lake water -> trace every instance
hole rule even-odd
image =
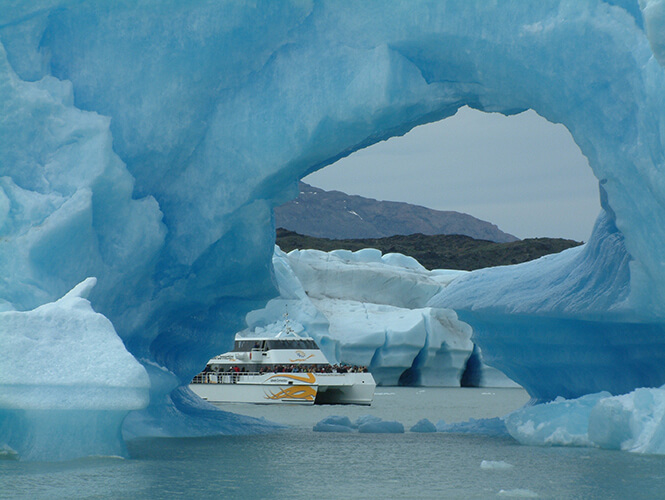
[[[463,435],[410,433],[407,429],[422,418],[452,422],[503,415],[525,403],[529,398],[521,389],[479,389],[387,388],[379,387],[372,407],[344,406],[284,406],[230,405],[224,409],[255,416],[261,416],[292,426],[286,430],[271,435],[178,439],[141,439],[129,443],[131,459],[98,458],[51,464],[0,461],[0,498],[114,498],[275,498],[301,499],[324,498],[346,499],[363,498],[493,498],[516,497],[602,499],[643,499],[665,498],[665,458],[586,448],[541,448],[521,446],[511,439]],[[353,419],[367,414],[402,422],[407,430],[405,434],[333,434],[312,432],[313,425],[328,415],[346,415]],[[506,468],[481,468],[482,461],[503,462]]]

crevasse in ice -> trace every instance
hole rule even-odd
[[[107,317],[131,354],[149,370],[151,386],[150,405],[142,414],[131,414],[125,433],[153,426],[165,434],[185,432],[178,423],[199,412],[184,385],[213,355],[229,348],[232,335],[243,328],[246,313],[261,308],[277,294],[271,263],[274,239],[270,208],[296,195],[298,179],[354,151],[422,124],[451,116],[461,106],[508,114],[531,108],[550,121],[567,126],[599,180],[602,212],[586,247],[526,265],[472,273],[443,290],[429,305],[455,309],[473,328],[485,358],[527,388],[534,398],[574,397],[601,390],[617,393],[665,382],[662,363],[665,304],[663,141],[664,4],[659,0],[432,1],[339,3],[322,1],[203,3],[190,1],[98,2],[0,0],[0,309],[26,312],[57,300],[90,275],[99,281],[89,297],[93,309]],[[233,432],[223,417],[219,427]]]

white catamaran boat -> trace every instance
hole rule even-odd
[[[317,404],[348,404],[371,405],[376,384],[372,376],[365,368],[331,365],[313,339],[298,336],[289,328],[287,319],[285,329],[276,337],[257,336],[251,337],[236,337],[233,351],[219,355],[209,361],[204,371],[194,378],[190,387],[198,396],[214,404],[225,403],[278,403]]]

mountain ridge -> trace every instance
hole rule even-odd
[[[453,211],[442,211],[402,202],[384,201],[348,194],[338,191],[328,191],[300,182],[300,197],[275,208],[275,222],[276,226],[301,234],[319,238],[342,239],[382,238],[397,235],[422,234],[427,235],[458,234],[499,243],[517,241],[520,239],[502,231],[494,224],[476,218],[470,215]]]

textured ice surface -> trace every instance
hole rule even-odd
[[[534,398],[547,401],[559,396],[574,398],[587,393],[607,390],[618,395],[640,386],[660,386],[665,380],[665,367],[659,360],[665,353],[665,338],[662,324],[650,317],[655,309],[637,307],[631,280],[637,266],[625,249],[625,239],[606,212],[598,218],[592,238],[586,245],[516,266],[491,268],[467,274],[444,289],[428,305],[453,307],[461,319],[472,325],[474,333],[473,340],[482,348],[485,361],[525,387]]]
[[[128,411],[145,408],[149,401],[149,379],[145,369],[126,349],[107,318],[93,311],[87,298],[97,281],[90,277],[56,302],[45,304],[33,310],[0,312],[0,387],[0,435],[9,447],[17,452],[21,459],[39,460],[52,459],[70,459],[91,454],[123,455],[125,446],[120,438],[120,427]]]
[[[659,0],[417,1],[403,3],[275,2],[73,2],[68,0],[0,1],[0,308],[25,312],[58,299],[89,275],[99,279],[89,301],[111,321],[128,350],[147,367],[151,378],[151,405],[138,420],[165,433],[182,429],[166,416],[198,414],[196,405],[180,390],[211,356],[229,348],[233,334],[243,328],[245,315],[277,295],[271,266],[274,238],[270,208],[296,195],[298,179],[354,151],[425,123],[449,117],[461,106],[510,114],[531,108],[547,119],[567,126],[599,180],[603,211],[586,246],[534,263],[473,273],[444,289],[428,306],[454,309],[471,327],[486,360],[526,387],[536,399],[572,398],[603,390],[616,394],[665,383],[663,320],[665,313],[665,216],[663,93],[663,2]]]
[[[400,422],[394,421],[387,421],[382,420],[378,421],[374,421],[365,423],[358,426],[358,433],[387,433],[391,434],[400,433],[404,433],[404,426]]]
[[[505,470],[513,468],[513,465],[508,463],[504,461],[497,461],[483,460],[480,465],[480,468],[486,470]]]
[[[641,388],[621,396],[612,396],[606,392],[587,395],[574,400],[559,399],[552,402],[523,408],[508,415],[503,419],[510,434],[522,444],[546,446],[589,446],[651,454],[665,454],[665,388]]]
[[[558,399],[552,402],[523,408],[506,416],[504,420],[509,433],[516,439],[522,443],[531,445],[588,446],[592,444],[588,437],[589,412],[601,399],[611,395],[608,393],[595,393],[572,401],[563,399]]]
[[[498,497],[507,498],[539,498],[539,495],[537,493],[527,489],[523,489],[517,488],[519,489],[511,489],[509,490],[501,489],[497,494]]]
[[[351,432],[358,427],[353,424],[347,416],[337,416],[333,415],[324,418],[313,427],[313,431],[318,432]]]
[[[371,415],[364,415],[359,417],[353,424],[347,416],[330,416],[326,417],[312,427],[315,432],[341,432],[343,433],[356,431],[360,433],[404,433],[404,426],[400,422],[394,421],[385,421],[378,417]]]
[[[2,382],[0,394],[0,408],[37,410],[52,409],[64,410],[73,409],[87,410],[100,409],[130,410],[145,407],[148,402],[149,379],[145,369],[128,352],[107,318],[93,311],[87,298],[95,284],[95,279],[90,277],[56,302],[43,305],[31,311],[8,311],[0,313],[0,351],[4,353],[0,360],[0,378]]]
[[[504,422],[502,418],[496,417],[497,418],[479,419],[472,418],[465,422],[459,422],[447,424],[443,419],[436,423],[436,427],[438,432],[462,434],[470,434],[500,437],[504,437],[509,435]]]
[[[641,388],[625,395],[602,399],[594,406],[589,415],[589,439],[595,444],[603,448],[618,449],[634,452],[656,454],[665,454],[665,388],[655,389]]]
[[[436,432],[437,430],[436,426],[432,422],[425,418],[420,420],[410,428],[410,432],[425,433]]]
[[[470,341],[471,330],[468,325],[458,320],[454,311],[448,309],[425,307],[425,303],[451,281],[466,272],[445,270],[427,271],[413,258],[398,254],[383,255],[377,249],[366,249],[356,252],[336,250],[328,253],[316,250],[294,250],[287,255],[276,246],[273,262],[280,297],[272,300],[262,309],[250,312],[247,316],[248,329],[240,335],[255,334],[277,335],[284,327],[284,314],[288,311],[291,327],[298,333],[315,338],[331,362],[368,366],[378,385],[460,386],[462,382],[476,386],[516,386],[505,375],[483,364],[480,353]]]
[[[271,301],[264,310],[250,313],[247,320],[250,327],[271,324],[273,330],[280,331],[284,310],[295,311],[296,329],[301,329],[316,339],[331,361],[369,367],[379,385],[396,385],[401,382],[419,385],[459,386],[462,375],[473,349],[470,326],[458,321],[453,310],[424,307],[425,303],[461,272],[429,272],[411,258],[397,254],[382,255],[377,249],[367,249],[356,252],[343,251],[323,252],[315,250],[294,250],[287,255],[276,248],[273,260],[281,298]],[[478,371],[480,377],[483,369],[479,366]]]

